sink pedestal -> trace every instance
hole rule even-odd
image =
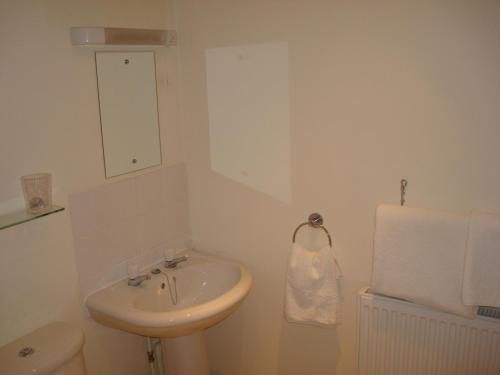
[[[166,373],[170,375],[209,375],[209,369],[206,349],[203,331],[199,331],[190,335],[173,338],[166,338],[162,339],[163,353],[164,358],[163,362]]]

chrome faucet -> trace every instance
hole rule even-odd
[[[147,274],[143,275],[136,276],[135,278],[129,278],[128,283],[129,286],[137,287],[141,285],[143,281],[151,279],[151,276]]]
[[[182,257],[178,257],[171,260],[166,260],[164,266],[167,268],[176,268],[179,263],[187,261],[189,259],[185,256],[180,256]]]

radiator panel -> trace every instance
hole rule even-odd
[[[359,294],[358,317],[358,375],[500,375],[500,322],[494,319],[481,317],[471,320],[440,312],[421,306],[391,298],[370,294],[365,287]]]

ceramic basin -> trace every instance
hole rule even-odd
[[[243,266],[227,260],[193,251],[181,254],[189,257],[187,261],[179,264],[176,269],[166,269],[161,262],[145,271],[151,273],[151,279],[144,281],[139,287],[127,286],[127,279],[91,294],[87,300],[86,304],[92,318],[103,325],[144,336],[167,338],[189,335],[207,328],[218,323],[232,313],[239,305],[248,293],[252,283],[251,275]],[[153,275],[150,271],[158,267],[169,275],[172,286],[172,277],[176,278],[178,300],[176,306],[172,302],[164,273]]]

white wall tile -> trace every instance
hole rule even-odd
[[[132,217],[118,218],[112,223],[111,223],[108,229],[109,239],[109,246],[110,263],[115,264],[137,255],[141,247],[139,223],[140,225],[139,217],[136,216]]]
[[[105,271],[110,265],[107,261],[109,258],[107,254],[107,244],[108,242],[106,236],[103,232],[95,232],[94,234],[87,236],[80,236],[75,239],[76,256],[78,269],[81,275],[98,275]]]
[[[166,219],[167,215],[163,210],[158,209],[140,216],[139,220],[141,233],[141,248],[142,252],[146,252],[149,250],[166,242],[167,238],[167,230]]]
[[[182,247],[189,243],[189,214],[185,165],[178,164],[153,171],[140,176],[105,185],[70,196],[70,208],[81,293],[84,297],[101,287],[126,276],[126,262],[132,260],[142,266],[153,263],[162,257],[164,249],[171,247]]]
[[[162,200],[163,191],[162,180],[163,171],[168,168],[164,168],[137,177],[135,178],[137,193],[138,214],[144,214],[153,211],[157,209]]]
[[[95,205],[97,226],[100,228],[105,228],[116,220],[116,218],[129,218],[137,215],[137,198],[136,193],[135,180],[131,178],[114,183],[102,186],[95,189]]]

